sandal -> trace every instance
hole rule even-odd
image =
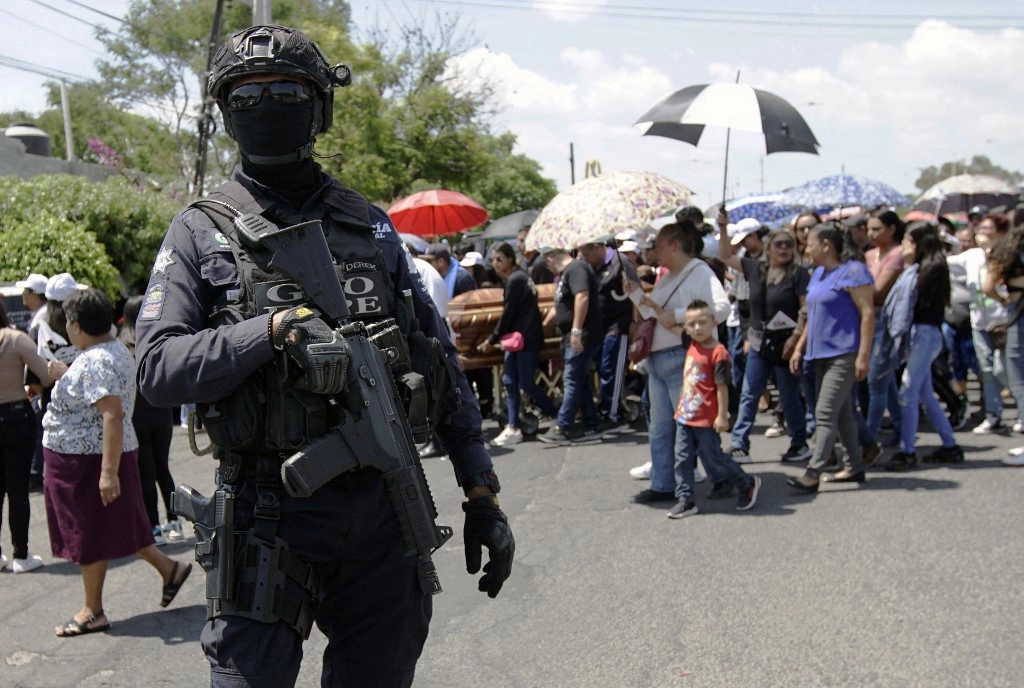
[[[162,595],[160,603],[160,607],[166,607],[174,600],[180,589],[191,573],[192,568],[192,564],[186,564],[184,571],[180,578],[176,579],[180,565],[179,561],[175,563],[168,581],[162,588]]]
[[[99,616],[105,616],[103,610],[99,610],[83,622],[79,622],[74,616],[54,631],[57,637],[74,637],[82,635],[106,631],[111,627],[109,620],[105,620],[105,624],[93,626]]]

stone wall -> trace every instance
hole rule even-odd
[[[116,170],[97,164],[75,161],[69,162],[63,159],[26,154],[24,145],[18,140],[0,134],[0,176],[16,176],[26,179],[41,175],[60,174],[68,174],[86,177],[92,181],[100,181],[116,173]]]

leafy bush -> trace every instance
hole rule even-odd
[[[0,281],[15,281],[23,279],[31,272],[39,272],[50,276],[63,272],[70,272],[78,282],[103,290],[115,303],[122,293],[122,286],[119,282],[117,270],[112,266],[105,250],[94,234],[66,220],[50,216],[30,222],[25,222],[6,227],[0,233],[0,254],[6,258],[0,265]]]
[[[91,242],[98,242],[103,262],[119,274],[128,293],[141,293],[147,283],[153,261],[172,217],[181,208],[179,203],[155,191],[141,191],[125,178],[113,178],[100,183],[93,183],[84,178],[67,175],[52,175],[23,180],[13,177],[0,177],[0,233],[7,251],[2,273],[7,274],[13,265],[32,267],[31,271],[46,271],[30,265],[22,254],[35,249],[32,245],[22,247],[5,234],[12,229],[38,226],[50,229],[75,228],[91,237]],[[67,271],[79,279],[79,273],[68,267],[56,265],[48,274]],[[96,275],[104,275],[104,269],[99,268]],[[19,273],[16,279],[23,279],[25,275]]]

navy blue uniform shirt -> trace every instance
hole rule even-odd
[[[138,390],[155,405],[168,407],[191,402],[213,402],[229,396],[247,377],[272,361],[275,354],[268,335],[268,316],[264,314],[235,324],[208,329],[207,316],[215,294],[239,289],[238,272],[227,240],[208,216],[199,209],[188,208],[174,218],[155,262],[137,328]],[[416,314],[424,333],[439,339],[458,372],[457,378],[462,397],[462,410],[437,430],[448,450],[460,484],[464,479],[492,470],[492,462],[484,447],[479,406],[456,360],[456,350],[417,272],[411,271],[401,240],[384,210],[369,204],[369,218],[399,300],[404,289],[411,290]],[[286,215],[293,211],[287,201],[244,174],[238,166],[232,178],[248,189],[265,208],[276,204]],[[326,174],[321,188],[308,200],[294,222],[321,217],[326,226],[333,218],[326,212],[325,197],[336,185]],[[366,217],[350,219],[365,225]]]

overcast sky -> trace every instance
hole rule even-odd
[[[734,133],[730,153],[729,196],[778,190],[818,177],[845,172],[874,178],[911,193],[920,168],[981,153],[1008,169],[1024,170],[1024,78],[1024,8],[1017,2],[862,1],[858,3],[786,0],[682,3],[677,0],[357,0],[352,3],[357,30],[419,22],[439,11],[457,14],[474,38],[472,49],[457,60],[464,73],[484,74],[498,84],[502,109],[494,125],[518,135],[519,151],[537,160],[562,189],[570,185],[569,144],[574,144],[578,180],[588,160],[598,160],[602,170],[643,169],[660,172],[691,186],[700,205],[708,205],[721,196],[724,153],[724,131],[695,147],[669,139],[641,136],[632,123],[663,96],[689,85],[735,79],[783,97],[800,110],[821,144],[820,155],[764,153],[754,136]],[[82,6],[121,16],[125,0],[3,0],[0,23],[9,29],[0,56],[87,77],[96,75],[92,64],[102,51],[85,22],[115,28],[116,22]],[[0,65],[4,87],[0,92],[0,111],[43,109],[43,77]],[[56,13],[54,9],[79,17],[84,23]]]

